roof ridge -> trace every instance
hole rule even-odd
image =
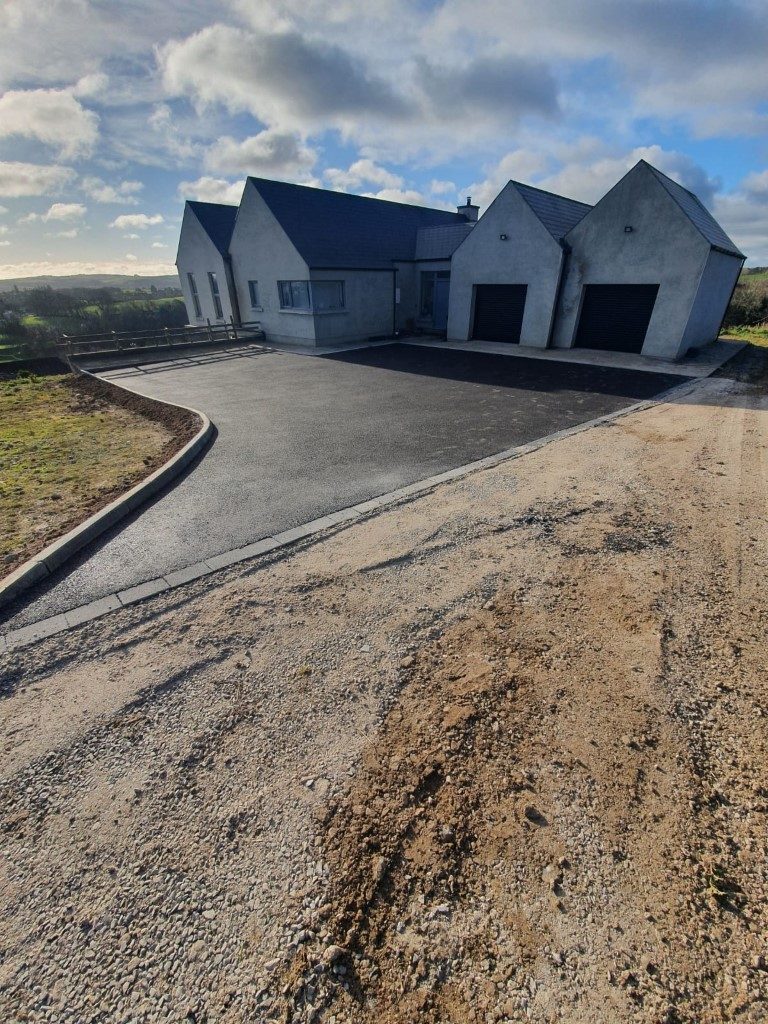
[[[548,195],[572,203],[590,208],[593,208],[592,204],[585,203],[582,201],[573,199],[570,197],[523,182],[514,179],[510,179],[511,184],[535,191],[545,195]]]
[[[457,222],[466,221],[466,216],[455,211],[413,203],[402,202],[394,200],[382,199],[375,196],[361,195],[357,193],[325,188],[280,180],[248,175],[247,180],[254,182],[266,182],[272,185],[276,184],[285,187],[348,197],[358,200],[379,203],[385,203],[391,206],[397,206],[409,209],[420,209],[452,216],[457,218]]]

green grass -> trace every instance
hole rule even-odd
[[[70,375],[40,376],[18,374],[12,378],[0,379],[0,459],[3,469],[0,479],[0,577],[144,477],[163,456],[172,437],[165,426],[94,396],[85,382]]]
[[[722,333],[726,336],[734,337],[760,347],[768,347],[768,325],[763,326],[738,326],[729,328]]]

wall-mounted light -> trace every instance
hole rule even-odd
[[[634,228],[630,225],[626,225],[624,228],[624,232],[628,234],[633,232]]]
[[[508,240],[508,235],[504,233],[502,233],[498,236],[500,240],[504,241]]]

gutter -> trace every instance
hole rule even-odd
[[[235,321],[238,326],[242,326],[242,321],[237,293],[234,281],[232,258],[230,254],[223,254],[223,260],[225,268],[225,273],[232,311]]]
[[[398,271],[396,267],[392,268],[393,278],[393,290],[392,294],[393,302],[392,325],[392,336],[395,337],[397,333],[397,291]]]
[[[554,302],[552,315],[547,340],[546,349],[551,348],[560,307],[560,303],[567,276],[569,261],[572,250],[569,244],[562,237],[557,241],[561,248],[561,257],[559,273]]]

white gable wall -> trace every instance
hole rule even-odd
[[[634,167],[565,237],[572,250],[557,318],[554,342],[555,347],[571,347],[574,343],[584,286],[590,284],[660,284],[642,352],[647,357],[674,360],[684,352],[684,336],[700,281],[710,253],[710,246],[647,166],[641,163]],[[625,232],[625,226],[632,226],[632,232]]]
[[[248,180],[243,194],[230,245],[235,285],[242,321],[260,321],[268,339],[284,344],[315,345],[315,321],[312,312],[281,311],[277,281],[282,280],[309,280],[310,274],[307,265],[251,181]],[[260,308],[252,309],[248,284],[249,279],[257,281]]]
[[[232,313],[227,283],[226,270],[223,258],[189,206],[185,206],[176,263],[189,323],[195,325],[205,325],[207,318],[214,324],[224,322],[216,317],[208,275],[209,271],[216,274],[224,317],[228,323]],[[188,277],[190,272],[194,275],[201,308],[201,317],[196,317]]]
[[[449,312],[447,335],[449,339],[466,340],[472,336],[474,286],[480,284],[524,284],[528,286],[520,340],[520,344],[541,348],[547,347],[562,257],[562,249],[514,186],[508,183],[452,256]],[[507,240],[500,240],[500,234],[507,234]]]

